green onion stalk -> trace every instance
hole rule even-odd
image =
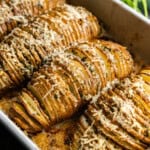
[[[150,0],[120,0],[122,1],[134,9],[138,12],[143,14],[144,16],[148,18],[150,14],[149,10],[150,12]]]

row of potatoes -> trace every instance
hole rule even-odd
[[[61,0],[55,0],[51,1],[47,0],[43,1],[38,0],[40,7],[39,12],[34,15],[34,11],[28,12],[29,7],[33,5],[35,1],[20,1],[22,2],[2,1],[1,4],[2,9],[6,5],[12,8],[19,9],[23,6],[23,11],[16,11],[12,9],[13,15],[17,13],[27,19],[28,23],[16,25],[12,26],[7,36],[3,36],[7,33],[3,31],[1,36],[0,55],[0,92],[1,96],[0,107],[23,131],[25,131],[42,150],[57,149],[90,150],[119,150],[117,149],[143,150],[147,149],[150,143],[149,120],[150,67],[143,68],[137,76],[134,72],[134,61],[131,56],[126,47],[111,41],[107,41],[99,38],[102,33],[102,28],[97,19],[91,12],[82,7],[77,7],[66,4]],[[15,89],[14,92],[9,92]]]

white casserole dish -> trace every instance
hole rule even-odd
[[[114,40],[116,40],[124,45],[128,46],[131,51],[140,57],[140,58],[145,61],[143,62],[150,63],[150,50],[149,45],[150,47],[150,21],[140,14],[136,12],[129,7],[122,3],[121,1],[117,0],[68,0],[73,4],[84,6],[92,12],[104,23],[105,27],[108,32],[109,36],[110,34]],[[0,123],[4,124],[9,131],[13,134],[24,144],[27,149],[32,150],[38,150],[38,147],[19,129],[1,110],[0,113]]]

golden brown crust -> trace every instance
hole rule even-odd
[[[123,77],[126,73],[126,75],[130,73],[133,68],[133,60],[129,58],[131,57],[129,52],[126,49],[126,48],[118,44],[111,41],[106,41],[102,40],[101,43],[102,43],[102,47],[101,47],[105,52],[105,49],[111,49],[113,55],[115,60],[114,62],[116,65],[114,69],[116,69],[114,70],[118,72],[116,72],[116,77]],[[118,52],[119,50],[119,54]],[[118,68],[118,71],[117,70]]]
[[[39,68],[45,60],[47,60],[53,51],[62,51],[66,48],[81,42],[89,40],[94,37],[98,36],[100,28],[96,19],[92,14],[85,9],[81,7],[75,7],[65,4],[64,6],[58,7],[50,11],[46,14],[41,15],[35,18],[30,24],[19,28],[15,28],[9,36],[5,38],[5,40],[1,43],[0,48],[1,51],[0,54],[1,69],[3,74],[7,74],[8,81],[11,80],[11,85],[8,87],[8,84],[0,86],[0,91],[9,88],[14,87],[19,85],[28,78],[31,78],[32,73]],[[91,31],[89,34],[87,31],[89,27]],[[80,31],[85,32],[85,34],[79,34]]]
[[[38,71],[34,73],[32,79],[28,85],[26,89],[22,90],[18,95],[17,98],[20,103],[24,109],[28,117],[24,117],[25,123],[30,124],[29,119],[33,119],[41,125],[43,129],[47,130],[54,124],[63,120],[71,117],[76,112],[85,104],[92,100],[94,102],[98,97],[102,89],[105,88],[104,91],[113,87],[115,77],[114,75],[112,78],[106,74],[114,73],[115,75],[115,70],[111,70],[110,63],[111,62],[106,60],[113,55],[110,48],[105,54],[99,47],[104,43],[100,41],[96,40],[94,41],[82,43],[78,45],[68,49],[64,51],[55,51],[51,56],[49,61]],[[122,51],[118,49],[116,53],[123,56],[118,58],[118,61],[124,61],[123,58],[126,54],[126,50]],[[118,79],[127,76],[126,72],[122,72],[122,75],[117,75]],[[16,122],[20,122],[24,120],[17,120],[17,116],[21,116],[18,110],[15,117]],[[11,108],[15,111],[17,107],[15,103]],[[116,63],[111,65],[115,68]],[[94,81],[96,77],[99,82]],[[23,128],[25,127],[20,125],[21,123],[17,123]],[[38,132],[36,130],[31,132]],[[129,73],[131,71],[129,67]],[[114,43],[110,43],[113,45]],[[121,46],[117,46],[121,48]],[[95,87],[95,83],[97,84]],[[95,68],[95,70],[92,69]]]
[[[37,0],[16,2],[14,5],[11,0],[0,2],[2,8],[5,4],[5,10],[2,9],[2,15],[6,13],[2,24],[0,21],[0,40],[6,33],[11,31],[17,24],[27,20],[19,20],[14,15],[21,15],[27,19],[30,15],[35,17],[30,23],[19,28],[15,28],[9,36],[4,39],[0,46],[0,94],[9,88],[17,86],[25,80],[33,76],[27,87],[16,94],[14,98],[10,97],[4,98],[0,101],[0,108],[13,119],[17,125],[32,136],[32,140],[43,150],[55,149],[66,150],[75,150],[80,149],[85,150],[89,149],[112,150],[134,149],[139,150],[144,150],[148,148],[150,141],[150,87],[150,66],[143,68],[138,75],[133,75],[125,79],[118,83],[119,80],[129,76],[133,69],[133,60],[126,48],[112,41],[98,40],[93,38],[97,37],[101,29],[96,18],[92,14],[82,7],[75,7],[66,4],[60,7],[55,7],[56,5],[63,4],[65,0],[54,0],[51,2],[48,0],[44,0],[43,3],[39,0],[37,5]],[[86,110],[77,121],[71,120],[55,126],[53,125],[71,117],[87,103],[89,103]],[[7,15],[10,15],[11,19],[10,23],[4,21],[10,19]],[[36,69],[40,70],[33,74]],[[47,10],[54,8],[52,11]],[[12,7],[12,11],[8,10]],[[44,63],[45,65],[40,68]]]
[[[136,149],[143,150],[148,148],[150,141],[150,137],[149,133],[150,129],[150,121],[149,117],[150,113],[149,109],[150,109],[149,103],[150,85],[146,83],[148,78],[142,75],[145,74],[149,76],[150,68],[143,68],[139,74],[130,77],[125,79],[118,84],[114,89],[106,91],[102,91],[100,96],[98,100],[93,103],[89,104],[88,108],[75,125],[75,127],[72,131],[72,143],[71,147],[75,149],[83,148],[90,148],[91,146],[95,147],[97,145],[90,142],[95,136],[95,141],[99,136],[101,140],[105,137],[107,137],[107,141],[112,140],[114,145],[116,143],[122,147],[121,149]],[[105,150],[107,147],[103,147],[106,143],[105,141],[102,147],[101,144],[100,148]],[[89,134],[86,133],[89,132]]]
[[[42,127],[41,126],[35,119],[28,115],[26,111],[21,104],[20,104],[16,102],[14,102],[11,107],[10,112],[10,117],[15,121],[18,126],[19,126],[24,130],[30,133],[38,132],[41,131]]]

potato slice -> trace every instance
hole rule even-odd
[[[149,99],[150,86],[146,83],[145,82],[141,76],[139,75],[137,75],[131,78],[132,79],[127,79],[123,81],[124,82],[120,85],[119,89],[122,90],[125,96],[126,97],[133,100],[137,106],[143,110],[143,113],[148,115],[149,117],[149,105],[150,97]]]
[[[47,77],[49,77],[49,79],[52,85],[52,89],[49,89],[48,94],[45,95],[50,101],[52,103],[51,106],[53,106],[55,111],[56,111],[58,116],[54,119],[58,121],[64,118],[67,118],[75,112],[80,105],[81,101],[78,100],[71,92],[69,88],[68,84],[66,84],[60,75],[55,72],[54,72],[50,69],[47,68],[45,74],[46,72]],[[68,110],[70,110],[70,113],[68,113]],[[52,100],[49,99],[54,99]]]
[[[0,89],[0,94],[4,93],[7,89],[8,91],[8,87],[11,88],[13,87],[11,87],[13,83],[13,82],[10,77],[6,72],[1,69],[0,70],[0,87],[1,91]]]
[[[34,67],[35,68],[37,68],[37,65],[34,58],[31,54],[30,49],[30,45],[29,48],[26,48],[26,43],[25,45],[26,41],[24,38],[23,40],[19,38],[16,37],[14,41],[13,42],[18,44],[16,45],[15,49],[20,48],[21,52],[22,52],[22,54],[26,60],[29,64],[28,66],[30,66],[30,68],[26,68],[30,70],[31,69]]]
[[[102,86],[105,87],[107,83],[113,81],[115,78],[115,72],[113,66],[113,61],[112,63],[109,57],[112,56],[113,58],[113,55],[112,55],[110,50],[108,48],[107,51],[105,47],[105,49],[101,48],[101,42],[100,40],[96,40],[94,41],[95,49],[96,49],[94,53],[93,54],[95,58],[102,67],[101,68],[104,75],[104,78],[105,84]],[[97,60],[96,56],[99,56],[99,60]]]
[[[116,124],[115,124],[105,116],[105,113],[101,110],[97,110],[93,107],[91,105],[86,113],[87,116],[92,119],[93,116],[95,121],[95,126],[96,126],[98,131],[100,131],[108,137],[120,145],[128,149],[133,149],[144,150],[147,146],[134,138],[131,136]],[[93,114],[90,114],[91,113]]]
[[[135,106],[134,106],[133,102],[127,99],[123,99],[116,94],[112,91],[108,92],[110,93],[104,95],[103,102],[102,104],[100,101],[101,107],[99,108],[102,108],[106,113],[110,120],[114,120],[114,122],[118,124],[127,132],[133,136],[137,139],[140,140],[145,143],[149,143],[150,141],[150,137],[146,134],[149,133],[149,125],[146,126],[142,124],[142,123],[137,120],[137,115],[138,115],[135,110]],[[104,106],[102,105],[105,104]]]
[[[130,54],[129,53],[126,49],[126,48],[116,43],[110,41],[106,41],[102,40],[99,42],[101,43],[103,47],[105,47],[109,49],[111,49],[111,51],[114,56],[116,67],[114,67],[116,70],[116,76],[119,77],[123,78],[123,76],[125,76],[131,72],[133,64],[133,61]],[[117,70],[118,68],[118,72]]]
[[[24,108],[19,103],[15,102],[14,101],[10,110],[11,111],[10,116],[20,127],[28,132],[34,133],[35,132],[41,131],[41,127],[40,124],[27,114]]]
[[[52,63],[51,66],[54,72],[57,72],[68,85],[70,90],[76,98],[80,101],[81,101],[80,95],[79,94],[77,85],[76,85],[74,80],[72,76],[71,76],[67,70],[57,64]]]
[[[141,105],[140,101],[136,101],[136,100],[133,95],[133,97],[132,97],[125,93],[125,89],[121,88],[121,89],[116,88],[112,90],[114,91],[112,92],[114,92],[123,99],[126,100],[126,99],[132,101],[134,103],[135,115],[136,119],[142,124],[144,125],[142,126],[149,126],[149,122],[146,121],[150,119],[149,118],[146,114],[145,116],[145,112],[141,111],[141,108],[143,108],[143,107],[139,107],[140,103]],[[137,95],[135,93],[132,94]]]
[[[60,55],[55,57],[56,58],[53,58],[54,63],[55,61],[60,65],[69,71],[71,75],[75,78],[77,86],[80,88],[79,91],[80,94],[83,99],[87,99],[87,100],[91,98],[92,95],[94,95],[94,89],[92,89],[93,82],[92,79],[91,75],[84,65],[83,64],[82,62],[74,58],[73,56],[74,55],[70,56],[67,54],[65,52],[63,56],[63,53],[60,57]],[[73,58],[71,58],[72,56]]]
[[[73,130],[72,128],[73,135],[72,139],[71,148],[75,150],[78,149],[84,149],[82,150],[91,149],[95,149],[112,150],[110,149],[122,150],[123,148],[118,145],[117,144],[113,142],[100,132],[96,131],[96,130],[93,124],[88,122],[88,118],[87,120],[86,116],[82,115],[76,124],[75,123]]]
[[[45,129],[49,128],[49,120],[45,113],[43,111],[35,97],[29,92],[30,91],[25,90],[23,91],[22,91],[20,95],[18,97],[19,101],[21,101],[22,105],[23,105],[30,116],[31,116],[41,124]]]
[[[6,51],[5,46],[4,49],[1,50],[0,56],[2,64],[3,69],[7,71],[9,75],[14,82],[14,83],[18,85],[23,79],[24,77],[21,75],[24,74],[20,71],[24,68],[23,66],[19,61],[15,55],[10,52],[12,51]]]
[[[100,75],[101,84],[101,88],[105,87],[106,85],[110,80],[109,75],[111,73],[108,73],[107,64],[109,63],[105,60],[107,59],[105,55],[104,55],[102,51],[99,51],[99,50],[96,45],[96,42],[94,41],[92,42],[91,42],[88,44],[83,44],[78,47],[80,47],[90,56],[91,60],[95,65],[98,71],[99,77]]]
[[[89,56],[90,55],[86,52],[87,50],[83,48],[82,49],[82,44],[81,44],[76,47],[71,48],[67,50],[66,51],[66,52],[71,54],[77,57],[85,66],[89,71],[91,74],[91,75],[93,82],[93,90],[95,90],[95,93],[99,92],[97,91],[101,89],[101,82],[99,72],[98,67],[95,62],[92,61],[93,58]]]

